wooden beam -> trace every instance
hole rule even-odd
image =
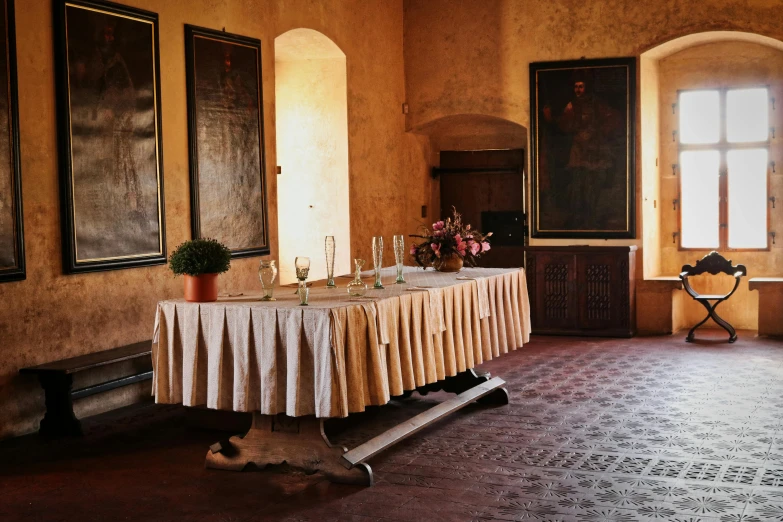
[[[479,399],[496,391],[504,385],[505,381],[499,377],[495,377],[433,407],[426,411],[366,442],[342,455],[341,461],[342,465],[349,469],[364,462],[380,452],[458,410]]]

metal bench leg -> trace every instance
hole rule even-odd
[[[38,376],[45,393],[46,414],[40,423],[39,433],[44,436],[49,437],[70,436],[82,434],[81,424],[74,414],[71,394],[72,378],[71,374],[42,374]]]

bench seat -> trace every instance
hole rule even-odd
[[[40,424],[39,433],[51,437],[82,434],[81,425],[73,411],[73,400],[153,378],[151,369],[132,375],[72,391],[73,375],[80,372],[124,361],[147,358],[151,362],[151,340],[149,340],[98,352],[69,358],[20,369],[20,374],[36,374],[45,393],[46,413]]]
[[[759,291],[759,304],[758,335],[774,336],[778,337],[783,336],[783,277],[754,277],[749,280],[749,289]]]

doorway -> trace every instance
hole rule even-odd
[[[523,149],[507,149],[502,150],[444,151],[440,152],[440,167],[433,169],[433,174],[440,176],[440,217],[444,219],[451,216],[453,207],[462,214],[464,223],[472,225],[483,233],[494,232],[491,241],[492,249],[479,259],[479,266],[490,267],[524,267],[524,249],[527,233],[523,169],[525,158]]]
[[[277,178],[279,257],[280,284],[295,282],[294,258],[307,255],[311,259],[310,280],[324,279],[326,275],[324,244],[325,236],[334,236],[336,244],[335,275],[350,272],[350,241],[346,56],[334,42],[318,31],[301,28],[286,32],[275,39],[275,100],[277,160],[281,170]]]

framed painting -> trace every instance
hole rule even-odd
[[[265,255],[270,252],[267,228],[267,208],[264,163],[264,144],[261,75],[261,49],[259,40],[208,29],[185,25],[191,192],[191,224],[193,238],[215,238],[230,248],[234,257]]]
[[[26,276],[23,234],[23,220],[20,164],[15,36],[14,9],[13,0],[0,0],[0,29],[3,34],[0,53],[0,83],[3,87],[0,91],[0,282],[24,280]]]
[[[531,181],[532,238],[635,238],[635,174],[634,151],[636,58],[603,59],[530,63],[532,164]]]
[[[99,271],[166,263],[158,37],[158,14],[108,2],[85,0],[55,0],[55,53],[58,108],[63,265],[66,273]]]

